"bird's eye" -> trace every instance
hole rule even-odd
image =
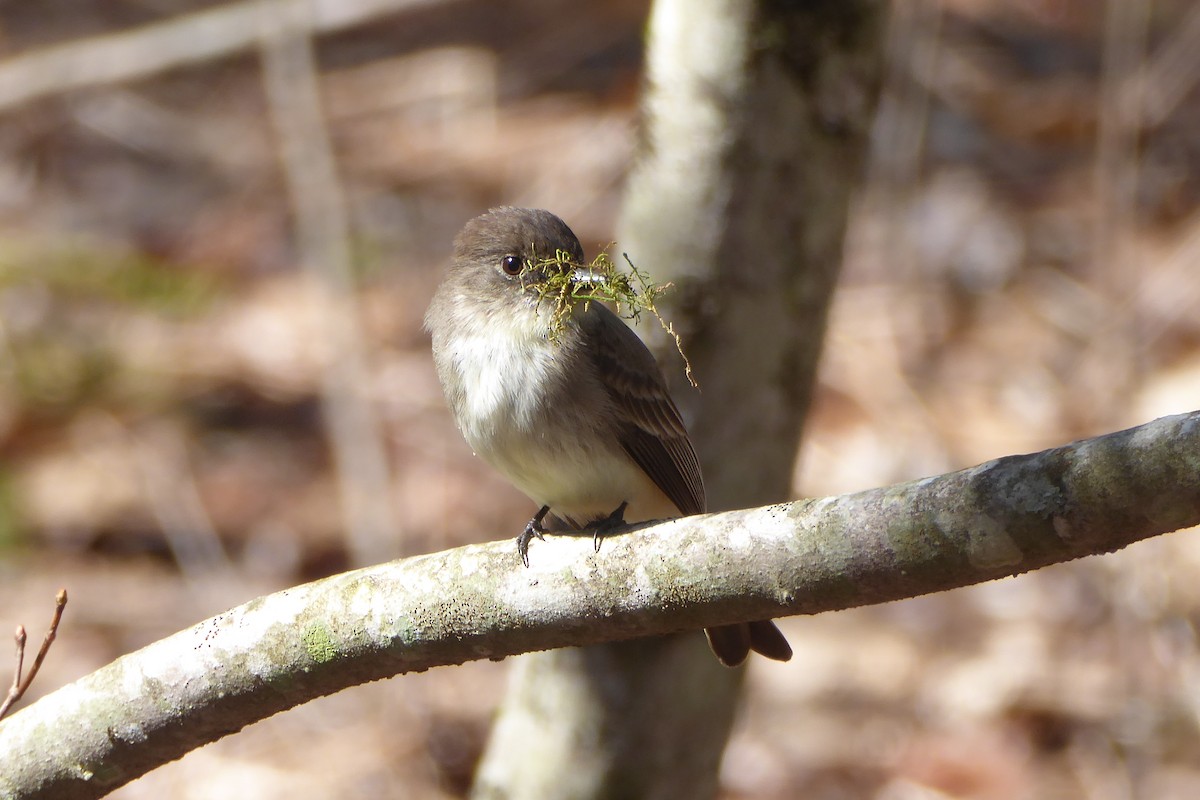
[[[501,260],[501,268],[506,275],[515,276],[521,272],[523,265],[522,261],[518,256],[512,255],[506,255]]]

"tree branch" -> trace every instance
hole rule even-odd
[[[238,2],[175,17],[128,30],[48,46],[0,61],[0,111],[49,95],[90,87],[144,78],[174,68],[208,61],[257,46],[262,4],[253,0]],[[432,5],[435,0],[292,0],[306,5],[311,10],[313,31],[323,33],[339,32],[381,16]]]
[[[893,600],[999,578],[1091,554],[1110,552],[1133,542],[1200,523],[1200,411],[1035,454],[1008,457],[959,472],[865,492],[671,521],[606,539],[600,553],[592,553],[590,537],[557,537],[536,545],[526,570],[507,539],[357,570],[254,600],[123,658],[47,696],[0,725],[0,797],[65,799],[98,797],[165,762],[279,711],[366,681],[477,659],[692,629],[748,619],[811,613]]]
[[[61,589],[56,596],[56,604],[52,619],[31,667],[28,673],[23,676],[24,654],[28,636],[23,625],[17,625],[15,632],[16,651],[14,677],[10,689],[0,706],[0,719],[4,718],[15,703],[23,697],[35,679],[48,652],[56,638],[57,632],[68,598],[66,589]]]

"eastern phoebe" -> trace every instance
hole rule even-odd
[[[527,566],[529,540],[549,530],[609,529],[625,522],[665,519],[705,512],[705,493],[697,456],[655,360],[637,335],[600,302],[577,303],[566,317],[554,320],[554,299],[540,299],[539,291],[553,269],[579,282],[602,280],[584,268],[583,249],[568,225],[545,210],[500,207],[468,222],[455,240],[453,260],[425,316],[439,378],[455,421],[471,448],[541,507],[518,539],[519,554]],[[706,629],[708,640],[719,661],[731,667],[741,663],[751,649],[776,660],[788,660],[793,652],[781,633],[770,620]],[[556,253],[566,257],[572,266],[545,265]]]

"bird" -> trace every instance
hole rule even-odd
[[[705,490],[697,454],[656,360],[636,333],[605,305],[596,301],[575,303],[567,314],[552,314],[553,300],[544,296],[554,274],[577,283],[605,280],[586,268],[581,243],[564,221],[547,210],[502,206],[469,220],[455,239],[453,255],[425,316],[438,376],[454,420],[470,448],[540,507],[517,538],[518,555],[528,568],[530,541],[552,530],[596,530],[596,536],[625,524],[705,513]],[[778,661],[790,660],[793,651],[773,621],[763,620],[705,629],[709,645],[719,661],[728,666],[740,665],[752,650]]]

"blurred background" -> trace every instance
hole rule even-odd
[[[360,0],[320,3],[309,20],[267,6],[177,0],[0,1],[0,631],[23,622],[38,642],[60,586],[72,596],[57,640],[29,700],[125,653],[261,594],[364,563],[514,535],[532,511],[528,501],[474,458],[448,421],[420,320],[459,226],[496,203],[544,206],[566,218],[590,252],[610,242],[634,143],[648,1],[636,0]],[[1200,406],[1200,7],[1184,0],[1138,3],[1079,0],[897,0],[891,7],[885,80],[868,168],[851,219],[816,400],[792,486],[795,497],[839,493],[956,469],[1007,454],[1034,451]],[[1200,537],[1184,532],[1032,575],[891,605],[782,622],[798,654],[790,664],[751,663],[746,703],[722,767],[723,798],[1200,798]],[[506,665],[484,662],[402,677],[308,704],[187,756],[113,794],[118,798],[313,797],[445,798],[463,796],[503,687]],[[282,24],[314,26],[314,53],[259,35],[275,12]]]

